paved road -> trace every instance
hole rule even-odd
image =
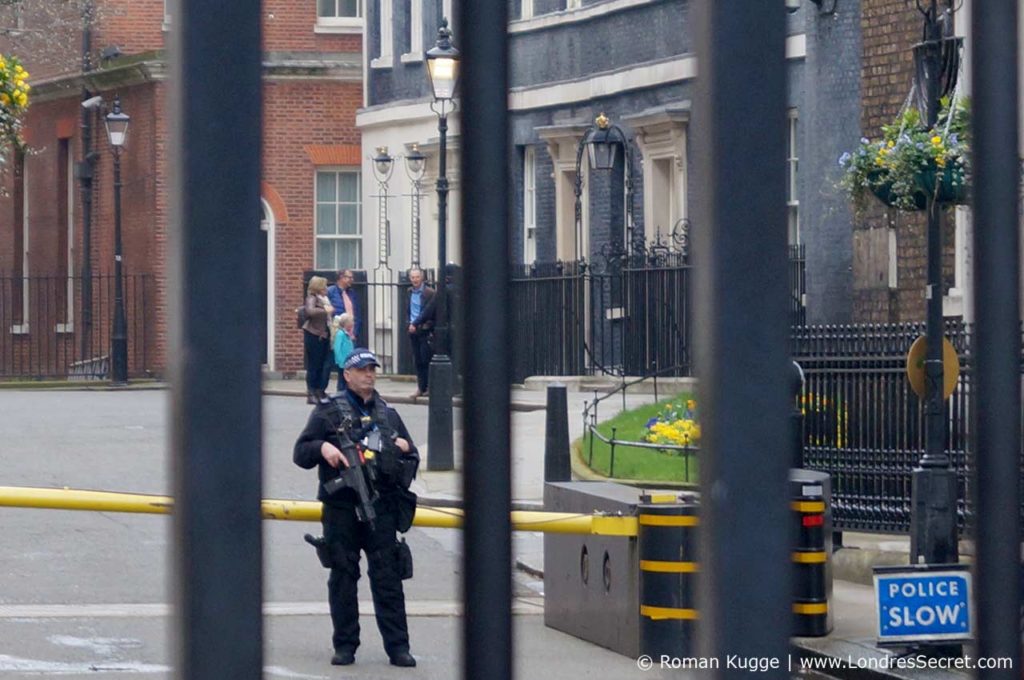
[[[171,677],[168,638],[170,628],[168,582],[170,521],[168,517],[3,508],[0,517],[0,677]],[[330,623],[326,614],[324,573],[301,538],[313,525],[288,522],[266,522],[265,529],[266,678],[402,677],[458,678],[459,534],[447,530],[413,528],[408,537],[416,559],[416,578],[407,584],[413,649],[422,663],[412,672],[388,667],[371,617],[362,617],[364,643],[354,669],[343,672],[328,665]],[[168,392],[86,392],[0,391],[0,484],[170,493],[167,435]],[[659,677],[656,673],[641,674],[631,660],[545,628],[539,602],[541,584],[517,572],[517,676],[529,679],[551,673],[588,678]],[[269,397],[264,400],[264,498],[311,498],[315,489],[314,475],[291,464],[290,448],[310,409],[299,398]],[[405,406],[400,409],[416,441],[426,441],[426,406]],[[543,412],[515,415],[517,429],[543,427]],[[522,477],[526,496],[539,496],[539,472],[529,471]],[[364,578],[360,598],[370,601]],[[223,455],[244,456],[253,452],[225,451]]]

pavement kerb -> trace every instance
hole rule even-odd
[[[167,383],[156,379],[134,379],[125,385],[114,385],[106,380],[38,380],[10,381],[0,381],[0,390],[35,390],[58,391],[129,391],[162,390],[168,387]]]
[[[391,404],[422,405],[429,405],[429,398],[419,397],[383,392],[382,395],[387,402]],[[547,404],[512,400],[510,404],[510,410],[520,412],[531,412],[545,409]],[[261,392],[265,395],[271,396],[306,397],[305,391],[289,389],[267,388]],[[463,401],[462,396],[453,396],[452,402],[454,407],[463,407]]]

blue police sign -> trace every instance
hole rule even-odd
[[[966,565],[912,565],[905,567],[875,567],[874,576],[877,610],[878,644],[902,644],[914,642],[934,642],[967,641],[973,637],[973,617],[971,609],[971,573]]]

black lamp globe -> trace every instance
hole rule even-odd
[[[448,20],[444,18],[438,30],[438,38],[435,46],[426,52],[425,56],[429,78],[435,101],[449,101],[453,99],[459,72],[459,51],[451,45],[451,31],[448,27]]]

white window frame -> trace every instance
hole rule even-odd
[[[67,233],[67,273],[66,322],[55,324],[55,333],[74,333],[74,223],[74,164],[70,140],[68,141],[68,149],[67,188],[67,222],[65,226]]]
[[[22,274],[23,281],[22,292],[22,322],[11,326],[11,334],[22,335],[30,333],[30,265],[29,192],[29,179],[27,157],[27,153],[21,162],[22,182]]]
[[[533,0],[521,0],[520,14],[519,19],[522,20],[532,19],[534,15],[534,5]]]
[[[362,215],[362,172],[360,168],[355,166],[323,166],[315,168],[314,177],[313,193],[314,203],[314,231],[313,253],[314,269],[336,270],[337,261],[326,267],[322,267],[318,259],[318,242],[322,239],[327,239],[335,241],[356,241],[358,245],[357,252],[358,256],[356,265],[349,268],[356,269],[362,269],[364,238],[365,234]],[[317,195],[318,176],[322,173],[329,173],[336,176],[340,174],[349,174],[356,175],[359,182],[354,203],[339,201],[337,195],[334,202],[335,206],[354,204],[356,208],[356,215],[358,222],[357,234],[319,235],[317,223],[319,216],[319,201]]]
[[[172,0],[163,0],[163,15],[162,30],[165,31],[171,30],[170,29],[172,18],[169,5]]]
[[[350,33],[354,34],[361,33],[364,25],[365,7],[365,0],[357,0],[357,15],[353,17],[345,16],[319,16],[319,0],[311,0],[317,3],[317,17],[314,29],[314,33]],[[335,0],[335,12],[337,12],[337,3],[341,0]]]
[[[393,23],[393,0],[379,0],[378,9],[378,22],[380,41],[378,57],[371,60],[370,64],[371,68],[391,68],[393,64],[393,46],[394,42]]]
[[[787,173],[787,237],[792,240],[791,245],[798,245],[801,241],[798,176],[799,155],[798,150],[798,109],[789,109],[787,116],[787,155],[786,159]]]
[[[410,0],[410,15],[409,19],[410,43],[409,52],[402,54],[400,60],[404,63],[414,63],[423,61],[424,56],[423,41],[423,0]]]
[[[582,7],[582,0],[566,0],[566,10],[569,11],[579,9]]]
[[[536,261],[536,239],[537,231],[536,208],[536,149],[533,145],[524,146],[523,165],[523,261],[527,265]]]

